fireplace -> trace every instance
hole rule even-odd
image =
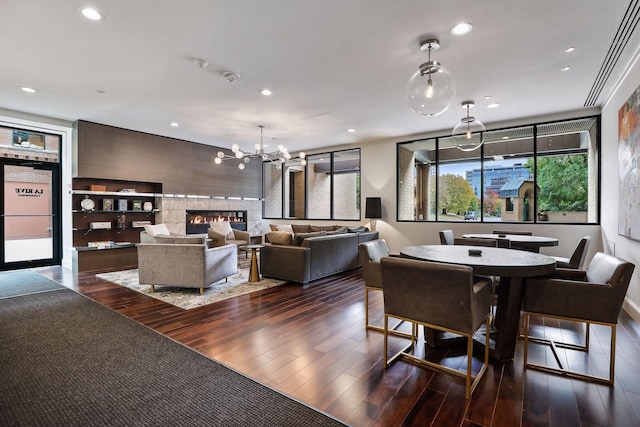
[[[247,230],[247,211],[211,210],[186,210],[186,234],[197,234],[206,233],[209,227],[209,223],[213,221],[229,221],[232,228],[245,231]]]

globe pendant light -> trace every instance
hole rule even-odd
[[[474,107],[474,102],[470,101],[466,101],[462,103],[462,107],[467,109],[467,114],[454,128],[452,132],[453,142],[454,144],[459,150],[469,152],[477,149],[484,143],[484,133],[486,129],[483,123],[474,117],[469,115],[469,109]]]
[[[440,46],[439,40],[435,39],[430,39],[423,41],[420,45],[420,50],[428,52],[428,61],[422,64],[416,72],[410,78],[407,85],[407,102],[412,111],[420,115],[428,117],[436,116],[444,112],[450,105],[455,95],[455,82],[449,70],[442,66],[439,62],[431,60],[431,54],[432,50],[437,50]]]

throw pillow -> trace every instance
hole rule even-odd
[[[227,237],[227,239],[235,239],[235,235],[233,230],[228,221],[211,221],[210,224],[210,228],[214,230],[214,231]]]
[[[329,231],[328,230],[327,235],[335,235],[348,233],[348,228],[346,227],[341,227],[337,228],[333,231]]]
[[[294,238],[293,241],[293,245],[296,246],[301,246],[305,238],[312,237],[325,236],[327,232],[323,231],[317,231],[319,232],[300,233],[296,233]]]
[[[267,233],[266,236],[267,241],[275,245],[292,245],[293,238],[293,234],[289,232],[281,231],[273,231]]]
[[[292,224],[292,229],[295,234],[301,233],[305,233],[309,232],[309,228],[310,226],[308,224],[304,225],[296,224]]]
[[[348,232],[354,233],[358,233],[370,231],[367,228],[363,226],[358,226],[360,227],[348,227]]]
[[[167,224],[162,223],[160,224],[152,225],[150,224],[144,225],[144,228],[147,233],[152,236],[165,235],[169,237],[170,233],[166,225]]]
[[[309,232],[326,231],[334,231],[334,230],[339,227],[333,225],[327,226],[318,226],[310,225],[309,230]]]
[[[275,232],[276,231],[292,233],[293,233],[293,230],[291,225],[289,224],[284,224],[282,225],[278,225],[277,224]]]

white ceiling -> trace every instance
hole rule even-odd
[[[473,115],[486,124],[583,109],[627,9],[628,0],[484,0],[433,1],[417,0],[95,0],[1,0],[0,5],[0,107],[72,121],[80,119],[228,148],[236,142],[249,151],[259,139],[258,125],[264,125],[265,144],[275,138],[293,151],[436,131],[449,132],[466,112],[458,106],[466,99],[477,103]],[[415,114],[406,105],[405,84],[427,55],[419,50],[419,41],[433,36],[440,39],[442,47],[431,56],[450,70],[458,84],[454,104],[442,115],[429,119]],[[639,45],[638,34],[633,34],[592,105],[602,106]],[[91,22],[79,14],[80,7],[92,4],[107,17],[103,22]],[[463,36],[451,36],[450,27],[463,20],[473,24],[473,32]],[[230,84],[221,75],[226,70],[240,74],[240,80]],[[210,62],[207,68],[198,68],[193,61],[197,57]],[[23,93],[19,87],[27,85],[39,90],[34,94]],[[258,92],[265,87],[274,93],[268,98]],[[486,109],[490,102],[500,103],[500,108]],[[577,49],[569,55],[563,51],[572,45]],[[179,122],[180,127],[170,127],[168,122]],[[567,64],[572,70],[560,71]]]

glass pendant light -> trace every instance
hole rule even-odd
[[[452,132],[453,142],[454,144],[459,150],[469,152],[477,149],[484,143],[484,133],[486,129],[483,123],[474,117],[469,115],[469,109],[474,107],[474,101],[466,101],[462,103],[462,107],[467,109],[467,114],[454,128]]]
[[[437,50],[440,46],[439,40],[435,39],[429,39],[422,42],[420,46],[421,51],[428,51],[428,61],[422,64],[416,72],[410,78],[407,85],[407,102],[412,111],[423,116],[430,117],[436,116],[444,112],[450,105],[455,95],[455,82],[449,70],[444,67],[437,61],[431,60],[431,54],[432,50]]]

